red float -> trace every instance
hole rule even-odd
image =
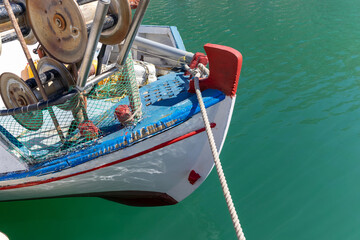
[[[132,113],[130,107],[127,105],[119,105],[115,110],[115,116],[121,124],[125,125],[129,122],[131,122]]]
[[[96,127],[92,121],[88,120],[79,124],[79,129],[81,136],[85,137],[87,141],[97,138],[99,134],[99,128]]]

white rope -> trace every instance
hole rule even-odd
[[[210,74],[210,72],[208,68],[205,67],[207,66],[204,66],[201,62],[200,64],[199,62],[198,67],[203,74],[208,75]]]
[[[233,223],[237,236],[239,240],[244,240],[246,239],[242,230],[238,216],[233,202],[230,193],[225,177],[219,157],[219,155],[216,147],[214,138],[207,115],[206,110],[202,97],[199,85],[199,75],[201,74],[196,74],[194,78],[195,87],[196,93],[200,107],[208,138],[213,156],[216,168],[224,195],[227,204]]]

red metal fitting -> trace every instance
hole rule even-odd
[[[225,95],[229,96],[234,97],[236,94],[242,63],[242,57],[241,53],[234,49],[229,47],[213,44],[206,44],[204,48],[207,54],[209,60],[209,64],[210,74],[207,79],[200,80],[199,83],[201,91],[208,89],[216,89],[222,91]],[[189,87],[189,92],[195,93],[194,83],[191,79]]]
[[[208,57],[203,53],[197,52],[193,57],[193,58],[189,66],[192,69],[197,68],[197,67],[201,62],[205,67],[208,63]]]
[[[95,126],[93,122],[89,120],[88,120],[79,124],[79,128],[78,126],[81,136],[82,136],[86,138],[87,141],[92,140],[98,137],[99,133],[99,128]]]
[[[140,1],[141,0],[129,0],[129,1],[131,8],[132,9],[136,9],[137,8]]]
[[[192,70],[193,69],[197,68],[200,63],[204,65],[205,67],[208,63],[208,57],[203,53],[198,52],[196,53],[195,53],[191,62],[189,66]],[[190,73],[188,72],[184,75],[189,75]]]
[[[128,123],[130,118],[131,118],[132,114],[130,107],[127,105],[119,105],[115,110],[114,116],[115,114],[115,116],[121,124],[126,125],[127,121]]]
[[[194,170],[192,170],[189,175],[188,180],[190,183],[190,184],[194,185],[201,176]]]

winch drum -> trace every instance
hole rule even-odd
[[[4,104],[8,109],[23,107],[28,105],[37,103],[38,99],[26,83],[19,77],[15,74],[6,72],[0,76],[0,94]],[[43,115],[41,111],[34,111],[32,112],[13,115],[14,118],[20,125],[29,130],[35,131],[41,128],[43,124]]]

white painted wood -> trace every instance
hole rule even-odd
[[[18,171],[25,170],[27,169],[27,165],[21,162],[7,150],[8,148],[0,141],[0,174],[3,173]]]
[[[133,159],[105,168],[84,174],[54,182],[28,187],[16,189],[0,191],[0,201],[9,200],[48,197],[95,192],[124,191],[150,191],[166,193],[178,201],[182,200],[194,191],[206,178],[213,167],[213,162],[210,149],[207,140],[205,131],[194,136],[166,147]],[[48,179],[71,174],[94,168],[132,155],[193,131],[203,128],[203,124],[200,114],[197,114],[188,121],[172,129],[127,148],[98,158],[75,167],[57,173],[23,179],[1,182],[0,186],[4,186]],[[213,130],[218,149],[225,138],[225,132],[228,127],[229,110],[231,109],[234,99],[227,97],[225,100],[207,109],[210,121],[217,124]],[[196,170],[202,177],[192,186],[188,181],[188,176],[191,170]]]

